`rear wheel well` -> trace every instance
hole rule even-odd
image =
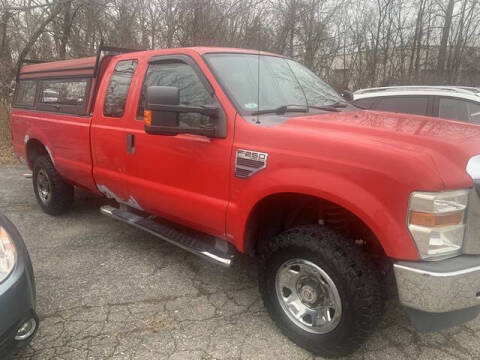
[[[388,259],[379,241],[375,235],[363,221],[350,211],[334,203],[314,196],[292,193],[282,193],[269,196],[263,199],[255,206],[250,215],[247,225],[245,239],[245,252],[251,255],[262,253],[265,245],[276,236],[284,231],[298,226],[315,224],[328,227],[340,232],[374,258],[382,267],[388,263]]]
[[[27,143],[26,147],[27,159],[31,169],[32,168],[35,161],[39,156],[43,156],[44,155],[48,157],[50,157],[50,156],[45,146],[39,140],[35,139],[30,139]]]

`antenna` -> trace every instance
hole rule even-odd
[[[260,110],[260,32],[261,22],[259,21],[257,16],[257,21],[258,25],[257,30],[257,48],[258,52],[257,71],[257,117],[256,124],[260,124],[260,122],[259,118],[260,114],[258,113]]]

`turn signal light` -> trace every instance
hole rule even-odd
[[[410,224],[413,225],[428,227],[441,227],[445,226],[458,225],[463,222],[463,211],[460,211],[447,214],[440,214],[412,211],[410,214]]]
[[[150,110],[145,110],[144,113],[144,124],[147,126],[151,126],[152,120],[152,114]]]

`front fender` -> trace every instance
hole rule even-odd
[[[397,188],[396,192],[388,194],[389,199],[385,199],[385,193],[381,194],[374,192],[380,186],[385,186],[378,179],[367,182],[357,182],[352,178],[312,169],[298,168],[278,168],[273,170],[257,174],[247,180],[234,179],[232,186],[232,200],[227,211],[227,234],[232,240],[240,251],[245,252],[245,233],[251,212],[261,200],[271,195],[283,193],[293,193],[314,196],[334,203],[348,210],[364,222],[376,236],[383,247],[386,254],[393,258],[413,260],[418,260],[418,251],[406,228],[407,206],[410,192],[406,189]]]

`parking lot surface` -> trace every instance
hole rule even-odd
[[[137,229],[101,215],[98,210],[103,201],[78,191],[74,209],[66,216],[54,217],[44,214],[37,205],[31,187],[31,181],[22,177],[26,169],[21,166],[0,166],[0,209],[16,224],[28,247],[34,267],[37,283],[37,308],[41,321],[40,329],[30,346],[15,354],[13,359],[260,359],[313,359],[311,355],[293,344],[279,332],[266,313],[258,293],[255,261],[243,257],[229,270],[209,263]],[[381,324],[365,346],[350,359],[480,359],[480,319],[439,333],[418,334],[411,327],[405,313],[396,301],[390,301]]]

